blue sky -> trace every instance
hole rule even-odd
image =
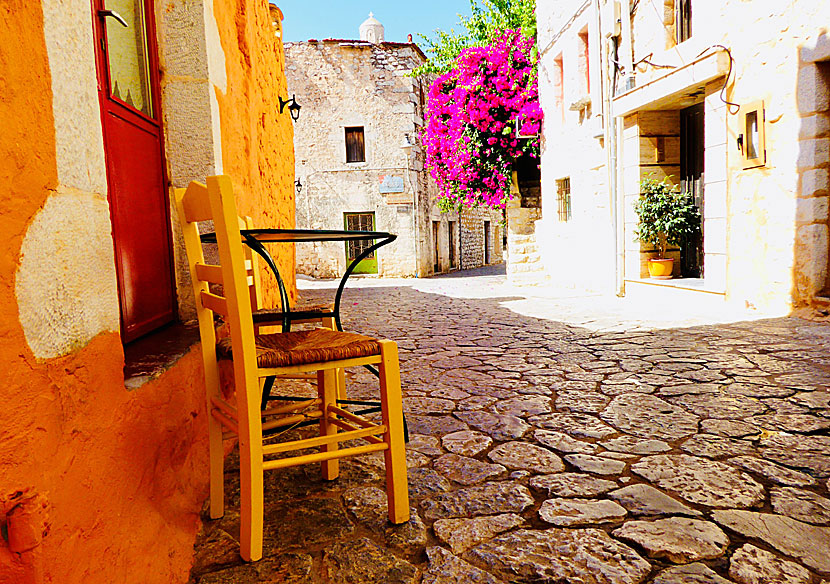
[[[470,15],[470,0],[418,0],[414,2],[405,2],[394,0],[278,0],[273,3],[278,4],[284,15],[283,28],[285,42],[313,39],[336,38],[359,39],[359,27],[371,11],[385,27],[385,37],[386,41],[405,42],[411,32],[415,41],[419,41],[418,33],[432,37],[434,29],[448,30],[457,27],[458,14]]]

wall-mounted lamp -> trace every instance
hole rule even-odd
[[[283,113],[286,105],[288,105],[289,112],[291,117],[294,121],[298,120],[301,107],[296,101],[295,95],[292,94],[292,99],[283,100],[280,96],[279,99],[279,112]]]
[[[297,194],[300,194],[303,186],[300,179],[298,178],[295,182],[295,189]]]
[[[413,145],[410,139],[409,134],[404,134],[404,137],[400,147],[404,152],[407,157],[408,158],[412,151]]]

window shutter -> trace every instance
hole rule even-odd
[[[346,163],[361,162],[365,162],[365,154],[364,131],[363,127],[356,127],[352,128],[345,128],[346,148]]]

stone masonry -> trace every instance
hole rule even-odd
[[[382,25],[371,17],[361,28],[361,40],[329,39],[285,44],[289,91],[303,107],[295,128],[295,175],[299,181],[296,200],[297,228],[344,229],[346,213],[373,213],[375,230],[397,233],[397,241],[377,251],[377,273],[382,276],[422,276],[458,268],[458,257],[465,255],[464,269],[483,265],[484,221],[489,219],[495,242],[495,227],[501,215],[475,212],[460,220],[467,227],[459,228],[457,214],[442,214],[435,204],[436,188],[425,167],[425,153],[420,147],[419,135],[424,125],[426,99],[430,78],[412,78],[409,73],[427,59],[416,44],[384,41]],[[341,276],[347,264],[343,243],[296,245],[297,272],[318,277]],[[346,129],[360,133],[365,160],[347,162]],[[501,249],[494,247],[491,261],[501,261]],[[413,145],[410,153],[401,147],[407,139]],[[370,32],[376,42],[367,41]]]

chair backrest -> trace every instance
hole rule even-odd
[[[209,406],[211,399],[220,397],[214,321],[214,313],[222,316],[230,329],[240,439],[250,439],[252,448],[261,443],[259,384],[249,288],[243,246],[239,230],[240,220],[236,212],[231,181],[227,176],[207,177],[207,185],[191,181],[187,189],[175,189],[175,200],[184,239],[193,286],[201,339]],[[197,223],[213,220],[220,260],[220,266],[206,264]],[[209,283],[221,286],[222,292],[210,292]]]
[[[244,245],[243,249],[245,257],[245,264],[249,289],[252,310],[255,311],[262,308],[263,304],[261,296],[262,285],[261,274],[261,267],[259,254],[251,250],[250,246]],[[240,229],[254,229],[253,219],[249,216],[239,218],[238,224]]]

